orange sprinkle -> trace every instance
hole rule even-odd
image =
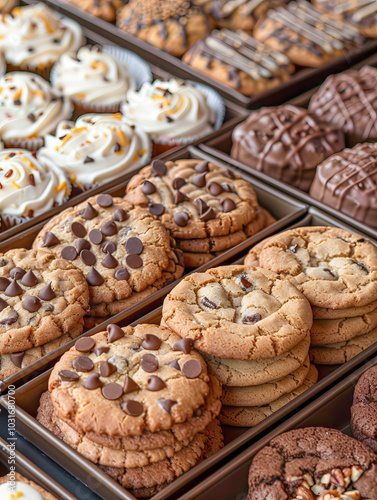
[[[66,181],[63,181],[60,185],[56,187],[56,190],[58,193],[62,191],[62,190],[67,188],[67,184]]]
[[[40,90],[37,90],[32,92],[34,94],[32,95],[37,95],[43,98],[44,98],[44,92]],[[40,69],[44,69],[42,68],[44,67],[40,68]]]
[[[123,150],[121,148],[120,150],[113,152],[117,155],[119,155],[123,154]]]
[[[22,88],[18,89],[15,93],[14,92],[13,99],[19,99],[21,97],[22,93]]]
[[[139,151],[134,157],[135,162],[139,157],[140,157],[145,154],[146,150],[147,149],[143,149]]]
[[[121,120],[122,116],[121,113],[116,113],[110,117],[116,119]]]
[[[120,129],[118,129],[118,136],[120,141],[120,145],[123,147],[125,147],[127,145],[127,141],[122,130]]]
[[[72,183],[75,184],[76,180],[76,175],[74,174],[72,174],[71,179]]]
[[[15,189],[20,189],[20,186],[17,184],[12,180],[11,183]]]
[[[69,140],[73,137],[72,136],[71,134],[67,134],[62,140],[62,142],[60,146],[58,146],[59,149],[65,145],[68,141]]]
[[[87,127],[78,127],[80,128],[73,127],[71,130],[72,133],[81,133],[83,131],[87,130]]]

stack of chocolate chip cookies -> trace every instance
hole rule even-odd
[[[318,364],[340,364],[347,361],[377,341],[377,248],[368,240],[344,230],[330,227],[304,227],[286,231],[261,242],[251,250],[245,260],[246,265],[256,265],[275,272],[280,276],[288,278],[308,299],[312,307],[314,320],[311,335],[310,357],[312,362]]]
[[[6,379],[45,355],[82,334],[84,323],[83,318],[89,307],[89,290],[84,275],[70,263],[44,250],[35,250],[15,249],[0,255],[0,380]]]
[[[183,252],[185,266],[195,268],[210,261],[217,254],[235,246],[274,222],[274,218],[264,209],[259,206],[257,197],[250,183],[236,175],[231,171],[206,161],[192,159],[163,162],[155,159],[150,166],[143,169],[131,179],[128,185],[125,199],[136,206],[148,207],[151,214],[157,215],[176,241],[177,248]]]
[[[79,339],[71,350],[64,354],[51,373],[48,392],[42,395],[37,418],[42,424],[91,461],[100,465],[103,470],[139,498],[151,496],[199,462],[221,448],[223,440],[220,426],[216,418],[220,411],[221,387],[216,378],[208,375],[206,365],[199,353],[192,349],[192,341],[181,338],[170,330],[161,326],[141,324],[134,328],[129,326],[123,329],[112,323],[106,330],[93,336]]]
[[[195,348],[201,351],[211,371],[223,385],[223,406],[220,418],[222,423],[237,426],[253,426],[306,390],[317,381],[317,371],[309,362],[310,331],[312,324],[312,315],[309,303],[294,285],[268,270],[249,266],[228,266],[211,269],[205,273],[196,273],[188,276],[173,289],[164,301],[163,310],[163,322],[187,341],[191,339]]]
[[[102,318],[115,314],[136,303],[180,277],[183,273],[182,254],[178,251],[173,251],[169,234],[163,226],[147,209],[140,207],[135,208],[128,202],[120,198],[114,198],[108,194],[102,194],[64,211],[49,221],[36,238],[33,247],[37,249],[44,248],[66,261],[70,262],[84,273],[89,287],[91,317]]]

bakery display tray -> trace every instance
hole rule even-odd
[[[342,379],[355,369],[358,365],[377,353],[377,343],[344,364],[339,366],[319,366],[319,381],[312,387],[256,426],[252,428],[238,428],[223,426],[225,441],[225,446],[211,457],[197,465],[153,497],[153,500],[161,500],[172,499],[190,490],[193,485],[198,483],[212,474],[228,460],[241,452],[245,447],[272,428],[279,422],[286,419],[294,412],[301,408],[335,383]],[[18,419],[17,429],[20,434],[37,446],[52,459],[87,485],[88,478],[94,478],[94,487],[92,480],[89,486],[100,496],[114,500],[134,500],[133,496],[108,476],[97,466],[87,460],[52,434],[37,422],[35,418],[40,396],[47,388],[48,380],[51,369],[17,389],[15,393]],[[326,225],[349,229],[347,225],[311,207],[307,216],[290,227],[313,225]],[[145,315],[133,324],[150,323],[159,323],[161,315],[161,307]],[[108,322],[116,322],[122,326],[127,325],[129,321],[115,317]],[[242,263],[243,258],[239,256],[231,262],[237,264]],[[3,396],[0,401],[3,405],[7,406],[7,397]],[[217,498],[211,495],[205,498]],[[96,331],[102,330],[98,327]]]
[[[224,252],[208,263],[197,269],[201,271],[235,260],[236,256],[260,240],[291,224],[305,215],[307,211],[307,206],[253,178],[245,172],[231,166],[224,162],[216,162],[221,165],[229,167],[236,173],[251,182],[256,192],[260,204],[272,213],[277,220],[274,224],[256,234],[235,247]],[[83,335],[92,335],[104,329],[110,322],[126,321],[130,322],[161,305],[166,294],[175,286],[176,282],[170,284],[113,317],[105,319],[100,325],[84,333]],[[73,345],[75,341],[72,341],[47,355],[21,370],[14,375],[0,382],[0,393],[5,391],[9,385],[23,383],[31,379],[36,373],[45,370],[59,356]],[[47,221],[37,223],[20,233],[0,242],[0,253],[16,248],[30,248],[36,236],[43,228]],[[120,180],[115,181],[101,188],[86,192],[68,206],[72,206],[100,192],[105,192],[115,196],[123,196],[129,179],[132,174],[130,173]],[[170,160],[193,158],[205,160],[212,160],[207,154],[199,150],[192,150],[188,147],[178,151],[167,153],[161,156],[165,161]]]
[[[312,205],[331,215],[351,224],[357,229],[361,230],[377,240],[377,229],[374,229],[347,215],[315,199],[305,192],[283,181],[273,178],[262,172],[252,168],[235,159],[231,158],[230,154],[232,146],[232,131],[230,128],[215,137],[197,144],[198,148],[217,158],[230,163],[246,171],[261,180],[285,192],[307,204]],[[317,89],[317,87],[287,102],[287,104],[291,104],[300,107],[307,108],[310,100]],[[350,69],[359,69],[365,65],[369,65],[377,67],[377,52],[374,55],[364,60]]]
[[[60,0],[42,0],[47,5],[78,22],[83,26],[100,34],[118,46],[130,49],[146,60],[177,77],[185,79],[193,79],[213,87],[224,97],[242,106],[255,108],[264,105],[278,104],[321,83],[327,75],[346,69],[363,58],[375,53],[377,49],[377,40],[367,41],[362,47],[350,50],[347,54],[325,64],[318,68],[311,68],[301,69],[287,82],[257,96],[250,98],[210,77],[183,62],[178,58],[146,42],[126,33],[111,23],[103,20],[70,4]],[[24,4],[36,3],[36,0],[25,0]]]

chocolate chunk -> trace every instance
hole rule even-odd
[[[205,176],[206,176],[206,172],[203,173],[194,175],[191,180],[191,183],[198,187],[203,187],[206,185],[206,181]]]
[[[117,383],[112,383],[105,385],[102,389],[102,394],[106,399],[110,400],[114,400],[118,399],[122,396],[123,392],[123,388]]]
[[[142,414],[144,409],[143,410],[143,405],[137,401],[127,401],[121,404],[121,408],[127,415],[134,416],[138,416]]]
[[[27,117],[33,124],[36,120],[36,118],[34,114],[32,113],[30,113]],[[30,51],[31,51],[31,48],[27,49]],[[34,50],[33,48],[32,50]]]
[[[215,218],[216,216],[216,214],[212,207],[209,207],[207,211],[200,215],[200,220],[205,221],[207,221]]]
[[[115,243],[111,241],[106,241],[101,244],[101,250],[102,252],[111,254],[116,251],[117,247]]]
[[[60,379],[63,381],[75,381],[79,379],[80,378],[79,374],[69,370],[61,370],[59,373]]]
[[[203,161],[195,166],[195,171],[199,173],[209,172],[208,161]]]
[[[118,262],[109,252],[101,262],[101,264],[105,267],[109,269],[113,269],[117,267],[119,263]]]
[[[39,293],[39,298],[43,300],[49,301],[56,297],[56,295],[54,291],[52,289],[51,283],[50,281]]]
[[[35,275],[32,271],[33,270],[30,270],[22,277],[21,284],[28,287],[32,287],[38,284],[39,282],[38,278]]]
[[[197,208],[199,215],[201,215],[208,210],[208,206],[201,198],[197,198],[194,202]]]
[[[116,366],[112,364],[107,361],[101,361],[100,364],[100,375],[103,377],[108,377],[112,374],[117,370]]]
[[[13,297],[23,294],[23,290],[19,285],[16,280],[15,278],[9,285],[4,292],[6,296]]]
[[[208,192],[214,196],[217,196],[223,192],[224,190],[221,185],[216,182],[212,182],[208,185],[207,190],[210,191]]]
[[[199,376],[202,372],[202,368],[201,363],[197,360],[187,360],[189,361],[185,362],[182,368],[182,372],[186,377],[190,379],[199,377]]]
[[[179,190],[182,186],[186,184],[186,183],[185,179],[178,177],[173,180],[172,185],[174,189]]]
[[[72,246],[65,246],[61,251],[61,257],[66,260],[71,261],[75,260],[77,257],[77,250]]]
[[[22,361],[24,357],[25,353],[26,352],[20,352],[18,353],[14,353],[10,354],[10,358],[14,365],[19,368],[22,368]]]
[[[100,356],[102,353],[106,353],[109,352],[110,348],[111,347],[105,346],[98,346],[100,347],[96,347],[93,352],[96,356]]]
[[[105,208],[109,207],[113,205],[113,199],[111,195],[107,194],[103,194],[99,196],[98,195],[97,201],[98,205],[104,208]]]
[[[132,379],[132,378],[127,375],[126,375],[124,383],[124,387],[123,390],[124,394],[128,394],[140,389],[140,388]]]
[[[118,227],[116,223],[112,221],[108,221],[104,223],[101,228],[101,232],[106,236],[111,236],[117,234],[118,230]]]
[[[156,190],[156,188],[153,183],[149,182],[151,181],[146,180],[143,185],[142,188],[142,192],[147,195],[153,194]]]
[[[367,266],[367,265],[361,262],[357,261],[355,261],[355,264],[362,270],[367,274],[371,273],[370,272],[370,270]]]
[[[97,216],[99,214],[89,202],[88,203],[86,207],[81,214],[82,217],[87,220],[91,220]]]
[[[1,298],[0,299],[0,312],[4,310],[7,306],[8,308],[8,305],[6,301]]]
[[[142,346],[144,349],[153,350],[157,350],[160,348],[162,341],[156,336],[152,334],[144,334],[143,339]]]
[[[259,313],[255,313],[254,315],[244,317],[243,319],[243,323],[250,323],[254,324],[261,320],[262,318],[262,317]]]
[[[87,232],[86,228],[81,223],[77,222],[73,222],[71,226],[71,229],[74,235],[79,238],[82,238],[86,236]]]
[[[80,256],[81,259],[84,263],[85,264],[89,266],[93,266],[96,262],[96,257],[92,251],[88,250],[85,249],[81,251]]]
[[[143,249],[144,249],[142,241],[139,238],[135,237],[131,237],[126,241],[125,246],[126,252],[129,254],[134,254],[138,255],[142,253]]]
[[[53,232],[47,231],[44,236],[44,241],[42,245],[42,247],[50,247],[58,245],[60,243],[59,239],[52,233]]]
[[[229,192],[234,192],[234,186],[231,184],[225,183],[223,183],[221,184],[224,191]]]
[[[186,195],[179,191],[177,191],[175,195],[175,202],[174,200],[175,205],[177,205],[182,202],[187,201],[189,201],[189,199]]]
[[[89,233],[89,238],[93,244],[99,245],[102,241],[103,239],[103,235],[101,231],[97,229],[92,229]]]
[[[173,346],[173,350],[176,351],[181,351],[185,353],[185,354],[189,354],[190,353],[192,349],[193,343],[192,339],[184,338],[175,343]]]
[[[6,266],[7,262],[5,259],[0,259],[0,267],[2,267]]]
[[[86,280],[90,286],[99,286],[103,284],[104,283],[104,279],[98,271],[92,266],[91,269],[86,278]]]
[[[158,405],[163,409],[170,414],[171,414],[172,407],[176,404],[177,404],[177,401],[166,399],[159,399],[158,401]]]
[[[296,244],[291,246],[290,245],[289,250],[292,251],[293,253],[297,253],[296,252],[298,248],[298,244]]]
[[[80,339],[78,339],[75,343],[75,349],[80,352],[88,352],[92,350],[96,343],[94,339],[90,337],[84,337]]]
[[[157,176],[161,177],[165,175],[167,171],[167,168],[164,162],[159,160],[154,160],[151,165],[151,173],[153,176]]]
[[[161,204],[151,204],[149,208],[149,213],[150,211],[151,215],[159,216],[163,214],[165,210],[165,207]]]
[[[178,361],[179,360],[174,360],[167,366],[169,366],[179,371],[181,371],[180,368]]]
[[[221,199],[222,209],[223,207],[223,212],[227,213],[235,209],[236,209],[236,205],[233,200],[230,199],[230,198],[226,198],[222,200]]]
[[[234,174],[230,169],[226,168],[224,168],[222,172],[224,176],[225,176],[233,180],[234,178],[235,180],[235,176]]]
[[[160,391],[166,387],[166,385],[163,381],[163,380],[156,376],[152,376],[148,379],[147,390],[154,392]]]
[[[125,335],[124,331],[118,325],[114,324],[110,324],[107,326],[107,330],[109,334],[108,337],[108,342],[111,343],[121,338]]]
[[[174,221],[178,226],[183,227],[187,225],[189,218],[188,214],[184,212],[179,212],[174,215]]]
[[[114,221],[118,221],[121,222],[127,220],[128,216],[127,212],[124,209],[120,208],[118,210],[117,208],[113,214],[113,217],[112,217]]]
[[[91,245],[88,240],[83,239],[79,239],[75,241],[75,245],[77,250],[80,255],[83,250],[90,250],[91,246]]]
[[[29,296],[24,300],[22,304],[24,309],[30,312],[35,312],[39,310],[41,306],[41,302],[40,301],[37,297],[31,296]]]
[[[0,321],[0,324],[5,325],[10,325],[15,323],[19,319],[19,315],[16,311],[12,311],[11,315],[9,317],[5,318]]]
[[[149,353],[144,355],[141,359],[140,364],[142,369],[147,372],[153,372],[157,370],[159,366],[159,363],[157,357],[152,354]]]
[[[72,364],[73,368],[78,371],[84,372],[88,372],[92,370],[94,368],[94,364],[92,360],[88,357],[84,356],[80,356],[73,359]]]
[[[94,162],[94,159],[88,156],[86,156],[83,163],[85,164]]]
[[[206,307],[210,308],[211,309],[215,309],[217,308],[216,304],[206,297],[205,296],[202,300],[202,304]]]
[[[131,268],[140,268],[143,264],[143,262],[139,255],[131,254],[126,257],[126,264]]]
[[[130,275],[127,269],[123,268],[119,268],[115,273],[115,279],[119,281],[128,280],[130,276]]]
[[[21,279],[26,273],[27,272],[23,269],[19,267],[14,267],[10,272],[10,277],[17,280]]]
[[[9,285],[10,284],[10,280],[4,277],[0,277],[0,291],[4,291]]]
[[[94,390],[103,386],[102,382],[101,382],[99,374],[95,373],[91,374],[85,381],[85,388],[89,390]]]
[[[241,283],[245,289],[247,289],[253,286],[244,276],[240,276],[242,277],[240,279]]]

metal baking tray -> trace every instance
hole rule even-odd
[[[289,415],[338,381],[342,379],[377,351],[377,343],[344,364],[337,366],[319,366],[319,381],[312,387],[256,426],[252,428],[239,428],[224,426],[225,446],[213,456],[197,465],[153,497],[153,500],[165,500],[175,497],[216,470],[231,456],[239,453],[242,449]],[[96,478],[96,485],[93,489],[98,495],[117,500],[134,499],[130,494],[102,472],[98,467],[82,457],[75,451],[54,436],[35,420],[40,395],[46,391],[50,370],[17,389],[15,394],[17,407],[18,423],[18,431],[27,439],[40,448],[55,461],[70,472],[75,473],[76,477],[85,483],[85,478],[90,476]],[[328,225],[347,229],[351,229],[346,225],[315,209],[310,208],[308,216],[291,227],[310,225]],[[148,323],[159,323],[161,316],[161,307],[141,318],[133,324]],[[243,259],[238,257],[231,263],[235,264],[242,263]],[[120,320],[116,321],[122,326],[128,324],[127,320]],[[7,401],[4,395],[0,401],[5,406]],[[114,317],[112,322],[116,322]]]
[[[372,228],[361,222],[313,198],[306,192],[292,186],[291,185],[250,167],[235,159],[231,158],[230,154],[232,145],[232,130],[228,129],[222,133],[218,134],[217,137],[203,141],[200,144],[196,143],[197,147],[219,159],[226,161],[246,171],[257,178],[285,192],[309,205],[313,205],[325,212],[344,221],[353,225],[356,229],[360,228],[364,232],[377,239],[377,229]],[[315,88],[289,101],[287,103],[304,108],[308,107],[311,98],[318,88]],[[359,69],[365,65],[369,65],[377,67],[377,52],[375,54],[356,65],[352,68]]]
[[[257,107],[268,104],[279,104],[292,97],[321,83],[326,76],[334,72],[342,71],[363,58],[375,53],[377,48],[377,40],[371,40],[366,42],[363,47],[350,50],[346,55],[329,62],[318,68],[301,69],[288,81],[258,96],[250,98],[210,77],[183,62],[178,58],[152,45],[124,32],[112,23],[103,20],[70,4],[61,0],[41,0],[46,4],[78,22],[83,26],[99,33],[108,40],[121,47],[130,48],[141,57],[175,76],[185,79],[193,79],[212,86],[224,97],[244,107]],[[25,0],[25,3],[36,3],[36,0]]]
[[[304,216],[307,211],[307,206],[253,178],[245,172],[231,166],[230,168],[247,180],[251,181],[258,197],[259,202],[277,218],[277,222],[229,250],[226,251],[198,269],[202,271],[225,263],[235,259],[237,255],[258,241],[291,224]],[[175,286],[176,282],[161,289],[133,306],[110,318],[105,320],[98,326],[88,331],[84,335],[91,335],[105,328],[107,324],[124,320],[133,321],[161,304],[166,294]],[[51,366],[51,362],[72,346],[75,341],[73,340],[3,381],[0,381],[0,393],[5,391],[10,384],[19,384],[28,381],[35,375],[36,371],[40,372]],[[30,248],[37,234],[45,225],[47,221],[42,221],[0,243],[0,253],[15,248]],[[84,193],[77,202],[82,201],[99,192],[107,192],[114,196],[123,196],[128,181],[133,173],[129,173],[122,178],[92,191]],[[205,160],[210,159],[204,152],[188,147],[173,153],[169,152],[162,156],[163,160],[189,158],[196,158]],[[227,163],[215,161],[220,165],[229,166]],[[75,206],[76,202],[70,202],[70,206]]]
[[[368,369],[377,364],[377,357],[373,357],[370,361],[364,364],[354,372],[294,415],[272,431],[257,441],[227,464],[215,472],[211,476],[195,486],[188,492],[179,497],[179,500],[205,500],[215,498],[219,500],[244,500],[248,492],[248,474],[251,463],[255,455],[275,437],[285,432],[298,428],[313,426],[327,427],[339,430],[346,434],[351,435],[350,424],[350,408],[352,404],[354,387],[361,375]]]

